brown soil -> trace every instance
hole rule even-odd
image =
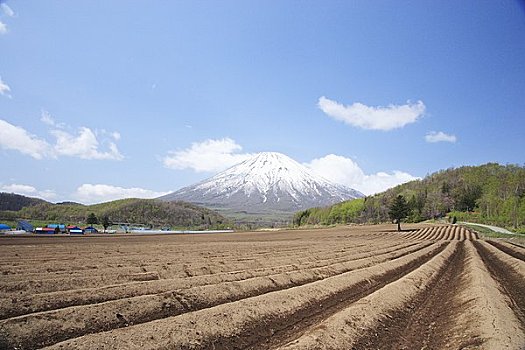
[[[475,233],[456,226],[413,225],[398,233],[390,224],[313,230],[182,235],[73,237],[0,237],[0,349],[30,349],[45,346],[64,349],[123,348],[158,349],[163,348],[194,349],[347,348],[350,343],[357,349],[400,349],[483,348],[497,338],[510,349],[520,347],[524,324],[524,304],[521,248],[498,242],[471,244],[479,238]],[[521,330],[522,334],[511,335],[499,330],[495,339],[487,326],[475,320],[488,320],[493,316],[493,325],[505,318],[505,328]],[[487,291],[494,305],[476,315],[477,304],[492,303],[484,299],[483,285],[497,286]],[[476,272],[484,266],[487,270],[486,274]],[[498,310],[510,306],[500,315]]]
[[[492,276],[499,284],[503,292],[509,299],[509,303],[515,314],[519,318],[523,330],[525,331],[525,279],[521,276],[513,271],[509,264],[499,258],[488,250],[486,246],[480,242],[476,242],[475,246],[483,261]],[[491,241],[487,242],[498,248],[502,248],[502,245],[498,245]],[[505,252],[508,252],[508,250],[501,249]]]
[[[504,242],[500,242],[492,240],[488,240],[487,242],[495,247],[511,256],[521,260],[525,262],[525,249],[520,249],[519,247],[506,245]]]
[[[402,350],[443,349],[450,346],[448,336],[455,313],[462,310],[462,306],[454,297],[461,287],[461,276],[464,270],[465,260],[464,247],[461,243],[447,263],[427,289],[407,304],[405,308],[391,315],[377,328],[370,331],[353,347],[357,350],[374,349],[397,349]],[[466,345],[481,344],[481,338],[466,341],[472,344],[462,344],[453,348],[461,348]]]
[[[413,271],[423,263],[427,261],[433,256],[441,251],[446,246],[441,246],[439,250],[421,257],[400,268],[390,271],[375,281],[371,281],[360,288],[354,288],[346,291],[340,295],[334,295],[331,299],[324,303],[321,308],[315,305],[309,310],[304,310],[296,315],[293,319],[288,319],[284,325],[270,337],[263,341],[259,340],[248,349],[271,349],[287,343],[293,340],[310,328],[324,320],[358,300],[374,292],[392,282]]]

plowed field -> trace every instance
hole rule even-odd
[[[382,226],[342,227],[333,229],[246,233],[142,236],[56,237],[0,237],[0,348],[17,349],[49,348],[55,349],[525,349],[525,248],[502,241],[484,241],[476,233],[454,226],[413,225],[401,233],[392,230],[394,225]]]

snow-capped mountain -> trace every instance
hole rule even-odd
[[[311,207],[324,206],[350,199],[358,198],[364,196],[360,192],[341,185],[335,184],[312,173],[305,167],[284,154],[273,152],[262,152],[208,179],[194,185],[184,188],[160,198],[167,201],[181,200],[213,208],[224,209],[254,213],[273,211],[291,212]]]

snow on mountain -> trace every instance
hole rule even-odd
[[[254,213],[270,211],[282,211],[291,212],[311,207],[328,205],[350,199],[358,198],[363,196],[360,192],[331,182],[312,173],[308,169],[284,154],[273,152],[262,152],[206,180],[162,197],[160,199],[168,201],[181,200],[203,205],[209,207],[220,208]]]

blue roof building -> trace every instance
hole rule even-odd
[[[17,230],[22,230],[28,232],[32,232],[34,231],[34,227],[28,221],[24,220],[20,220],[17,224]]]

